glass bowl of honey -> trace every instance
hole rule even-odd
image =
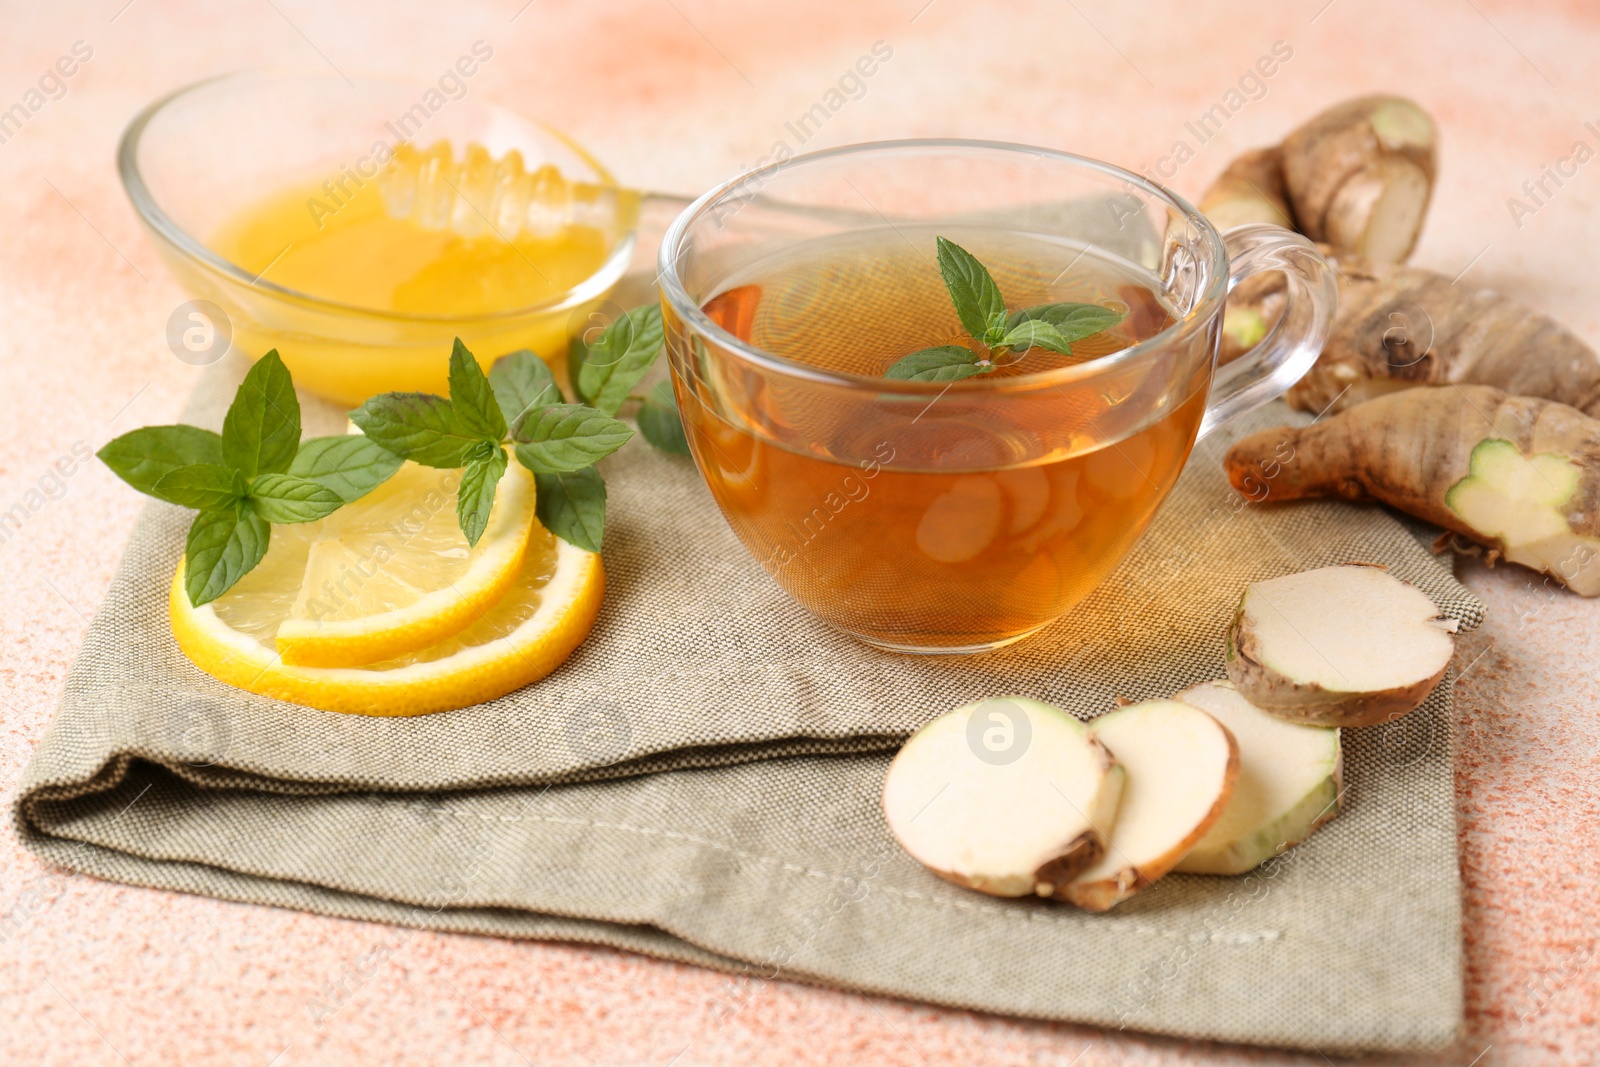
[[[118,168],[126,190],[169,268],[192,297],[194,328],[178,333],[198,364],[222,357],[230,345],[254,359],[275,348],[303,388],[351,407],[384,390],[446,392],[447,357],[457,336],[486,364],[509,352],[529,348],[551,363],[563,362],[571,336],[584,329],[633,258],[639,200],[583,149],[556,131],[481,98],[472,80],[490,54],[484,49],[461,58],[433,84],[295,71],[250,70],[189,85],[151,104],[132,121],[119,146]]]

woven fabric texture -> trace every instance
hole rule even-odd
[[[1248,504],[1227,486],[1218,458],[1239,433],[1291,419],[1276,405],[1206,439],[1134,554],[1082,607],[1035,638],[978,658],[930,661],[878,652],[823,628],[787,599],[736,542],[690,463],[633,444],[608,461],[607,601],[591,638],[547,680],[486,705],[414,719],[375,719],[314,711],[230,689],[190,666],[170,638],[164,599],[189,514],[158,502],[147,508],[17,795],[13,812],[25,844],[55,862],[108,879],[371,920],[470,932],[606,944],[730,971],[725,1010],[738,1011],[756,983],[783,977],[994,1012],[1232,1041],[1332,1050],[1427,1048],[1450,1041],[1462,1021],[1461,935],[1447,681],[1417,713],[1385,727],[1346,732],[1346,810],[1307,843],[1243,878],[1171,876],[1104,916],[1038,900],[1002,901],[954,888],[915,865],[890,838],[877,803],[888,758],[903,737],[934,716],[971,699],[1017,692],[1059,704],[1085,717],[1222,676],[1225,628],[1246,582],[1353,559],[1386,564],[1470,629],[1483,608],[1402,526],[1379,510],[1338,503]],[[220,364],[198,391],[188,420],[216,426],[242,368]],[[341,413],[305,400],[307,433],[339,432]]]

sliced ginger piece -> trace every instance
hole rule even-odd
[[[1469,473],[1445,492],[1444,505],[1482,540],[1497,544],[1504,559],[1559,577],[1577,592],[1590,597],[1600,592],[1600,569],[1592,565],[1600,555],[1600,540],[1574,532],[1572,517],[1589,518],[1593,506],[1574,509],[1585,470],[1576,459],[1552,451],[1525,457],[1511,440],[1487,437],[1474,447],[1469,457]]]
[[[961,886],[997,896],[1058,895],[1060,887],[1103,856],[1125,777],[1122,769],[1082,721],[1051,705],[1010,696],[962,706],[930,722],[908,740],[890,766],[884,785],[883,808],[890,829],[905,851],[936,874]]]
[[[1443,677],[1454,652],[1454,620],[1445,620],[1428,595],[1371,564],[1347,564],[1302,572],[1249,585],[1229,633],[1227,673],[1241,694],[1255,705],[1291,721],[1326,726],[1359,726],[1391,721],[1417,708]]]
[[[1180,692],[1173,699],[1202,709],[1227,728],[1238,746],[1239,768],[1232,795],[1217,821],[1172,870],[1187,873],[1228,875],[1245,873],[1308,837],[1312,832],[1339,813],[1343,790],[1340,730],[1289,722],[1250,704],[1229,681],[1215,681]]]
[[[1126,706],[1096,719],[1089,728],[1125,769],[1126,778],[1115,824],[1103,856],[1059,890],[1057,895],[1087,910],[1105,911],[1156,881],[1174,867],[1221,817],[1233,793],[1239,766],[1238,749],[1228,730],[1202,709],[1174,700],[1156,700]]]

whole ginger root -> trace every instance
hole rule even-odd
[[[1411,100],[1389,94],[1357,98],[1329,108],[1289,134],[1279,146],[1255,150],[1240,157],[1217,179],[1200,200],[1199,207],[1221,230],[1249,222],[1270,222],[1298,230],[1311,239],[1382,262],[1401,262],[1409,256],[1420,232],[1436,176],[1436,128],[1429,114]]]
[[[1380,501],[1488,547],[1490,561],[1501,558],[1543,572],[1583,596],[1600,596],[1600,422],[1569,406],[1537,398],[1514,396],[1485,385],[1409,389],[1372,399],[1303,427],[1281,427],[1258,432],[1235,443],[1223,461],[1232,485],[1255,498],[1276,501],[1321,497]]]
[[[1338,273],[1339,303],[1331,333],[1316,364],[1286,395],[1290,405],[1311,414],[1342,410],[1374,397],[1416,386],[1454,384],[1488,385],[1512,394],[1560,402],[1600,418],[1600,354],[1560,323],[1516,300],[1488,289],[1468,289],[1443,274],[1421,268],[1379,263],[1324,246],[1323,251]],[[1281,276],[1257,275],[1230,294],[1223,330],[1223,363],[1253,346],[1280,315],[1284,296]]]
[[[1436,128],[1431,118],[1419,105],[1402,97],[1381,95],[1355,99],[1327,110],[1287,136],[1281,147],[1284,180],[1300,230],[1310,239],[1359,253],[1379,262],[1402,262],[1411,254],[1422,226],[1436,175]]]
[[[1410,255],[1420,233],[1436,176],[1436,128],[1431,118],[1418,104],[1399,96],[1374,95],[1353,99],[1328,109],[1290,133],[1280,145],[1252,150],[1238,157],[1208,188],[1198,205],[1219,230],[1261,221],[1293,229],[1322,244],[1325,255],[1352,253],[1377,262],[1401,262]],[[1229,297],[1218,363],[1226,364],[1252,348],[1276,322],[1282,306],[1282,278],[1273,272],[1254,276]],[[1341,309],[1345,300],[1341,278]]]
[[[1272,146],[1249,151],[1235,159],[1213,183],[1200,202],[1201,210],[1219,231],[1254,223],[1267,223],[1289,229],[1296,228],[1283,178],[1280,147]]]
[[[1256,150],[1235,160],[1201,200],[1201,208],[1222,228],[1286,215],[1300,232],[1318,242],[1338,275],[1339,304],[1328,341],[1313,368],[1286,395],[1292,407],[1329,416],[1308,427],[1264,431],[1238,442],[1224,461],[1234,486],[1252,495],[1265,483],[1270,500],[1328,497],[1379,500],[1487,547],[1490,561],[1501,558],[1539,570],[1584,596],[1600,596],[1600,354],[1552,318],[1488,289],[1467,289],[1438,272],[1401,265],[1416,244],[1436,174],[1436,132],[1432,120],[1414,103],[1394,96],[1372,96],[1336,105],[1300,127],[1275,148]],[[1219,362],[1227,363],[1256,345],[1280,318],[1285,297],[1281,275],[1256,275],[1228,297]]]

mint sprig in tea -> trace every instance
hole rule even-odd
[[[714,388],[688,388],[681,414],[702,469],[728,519],[765,569],[801,603],[840,629],[889,648],[968,650],[1005,644],[1040,628],[1089,594],[1137,539],[1185,461],[1203,414],[1204,390],[1157,396],[1159,382],[1130,380],[1123,397],[1053,382],[1050,372],[1103,359],[1155,335],[1174,322],[1153,273],[1090,247],[1009,230],[900,224],[805,241],[749,265],[723,282],[703,310],[722,328],[763,352],[821,370],[929,384],[914,396],[793,390],[781,377],[718,370],[716,352],[699,359],[695,379]],[[1130,400],[1152,416],[1132,424],[1120,405]],[[1022,402],[994,403],[995,390],[1018,392]]]
[[[1057,301],[1008,312],[1001,290],[986,267],[971,253],[947,238],[937,237],[937,258],[944,284],[968,337],[962,344],[926,348],[897,360],[885,373],[886,378],[934,381],[954,381],[1018,364],[1022,354],[1035,348],[1066,356],[1073,356],[1072,343],[1106,332],[1127,318],[1127,310],[1098,304]]]

